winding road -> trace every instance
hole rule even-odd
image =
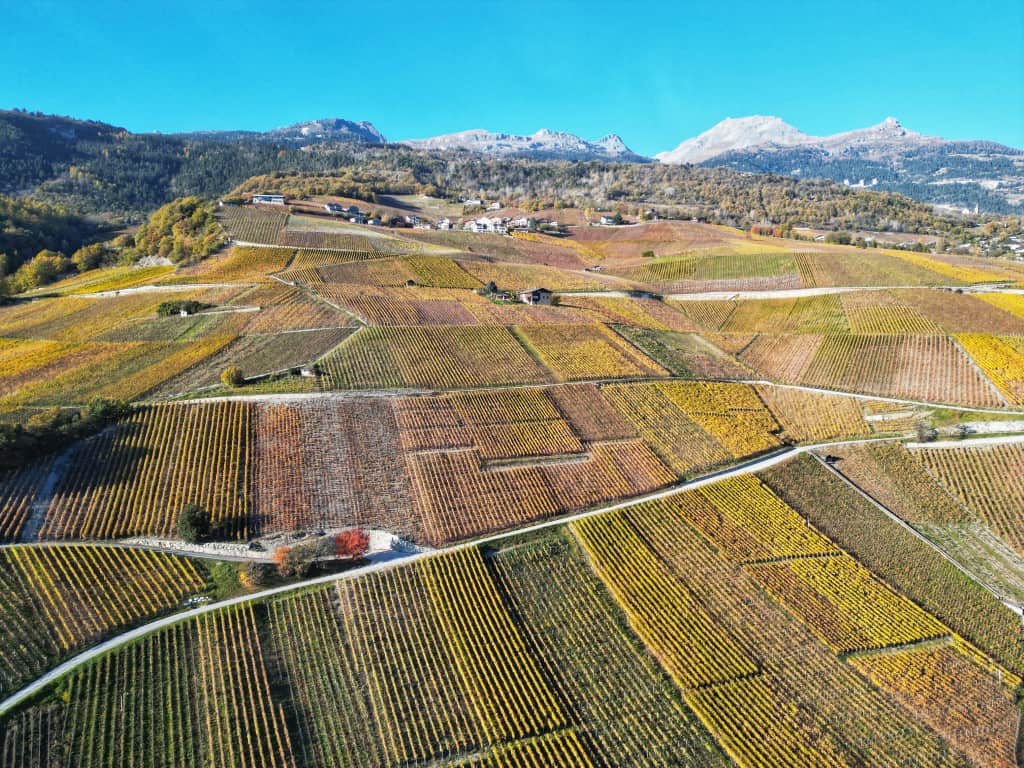
[[[524,527],[471,540],[440,549],[420,551],[408,555],[388,552],[375,556],[369,564],[338,574],[333,574],[220,601],[156,619],[108,639],[63,662],[0,702],[0,716],[32,697],[60,678],[100,656],[174,624],[230,606],[259,600],[320,584],[355,578],[371,573],[414,562],[441,552],[450,552],[509,539],[525,534],[559,526],[596,515],[645,502],[675,495],[738,476],[756,473],[811,451],[844,445],[899,440],[898,436],[822,443],[786,448],[667,488],[660,491],[577,513],[550,519]]]

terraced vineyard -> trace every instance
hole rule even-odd
[[[235,244],[187,265],[89,272],[0,307],[0,640],[0,713],[0,767],[269,766],[285,768],[537,768],[867,766],[890,768],[1007,768],[1017,763],[1024,647],[1015,601],[1024,600],[1024,541],[1021,537],[1024,310],[1011,293],[940,289],[1021,276],[1010,262],[765,238],[724,227],[675,220],[592,228],[582,210],[558,208],[565,232],[512,236],[362,226],[311,213],[360,180],[264,178],[292,194],[294,180],[325,193],[286,208],[222,205],[216,215]],[[181,513],[193,503],[209,514],[212,529],[196,543],[178,541]],[[421,206],[425,198],[375,191],[384,219]],[[129,400],[117,421],[90,422],[94,396]],[[30,694],[23,687],[80,652],[67,673]],[[518,301],[517,289],[552,290],[550,306]],[[342,544],[365,537],[369,551],[347,559]],[[456,219],[459,205],[434,199],[431,210]],[[320,557],[306,553],[333,540],[340,551]]]

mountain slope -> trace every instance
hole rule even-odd
[[[992,142],[949,141],[908,130],[899,121],[891,117],[872,127],[822,137],[808,136],[777,118],[757,116],[723,121],[705,133],[681,143],[676,149],[657,155],[661,163],[697,163],[755,173],[770,173],[808,178],[822,178],[901,193],[919,200],[942,205],[1000,213],[1024,212],[1024,152]]]
[[[581,138],[573,134],[542,129],[531,135],[520,135],[492,132],[480,129],[476,129],[424,139],[406,140],[401,143],[416,149],[431,151],[444,151],[463,150],[496,157],[530,157],[540,159],[592,160],[644,162],[648,159],[631,151],[617,135],[611,134],[593,142]]]
[[[727,118],[702,134],[682,142],[675,149],[656,155],[656,159],[664,163],[698,163],[715,157],[727,151],[756,146],[791,146],[810,142],[815,139],[776,117],[770,116],[752,116],[741,118]]]

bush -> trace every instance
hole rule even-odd
[[[315,563],[316,549],[312,547],[298,546],[291,547],[287,546],[282,546],[277,548],[274,555],[274,562],[280,575],[287,577],[296,576],[300,578],[306,577],[312,570]]]
[[[238,388],[244,385],[245,381],[245,377],[241,368],[237,366],[230,366],[221,373],[221,382],[226,386],[233,388]]]
[[[157,306],[157,312],[158,316],[166,317],[180,314],[182,310],[190,314],[194,314],[205,309],[211,308],[213,305],[193,300],[174,300],[163,302]]]
[[[211,523],[209,513],[198,505],[190,503],[185,505],[179,515],[177,528],[180,538],[189,543],[197,543],[208,537],[210,533]]]
[[[24,424],[0,423],[0,469],[13,468],[27,465],[40,456],[62,450],[75,440],[94,434],[131,412],[131,406],[123,402],[96,398],[84,409],[62,408],[49,408],[35,414]]]
[[[247,588],[260,587],[264,586],[269,583],[272,569],[268,564],[256,561],[248,561],[240,568],[239,578],[243,586]]]
[[[831,232],[826,234],[825,239],[826,242],[836,244],[842,244],[847,245],[852,242],[852,238],[849,232],[841,231],[836,232]]]

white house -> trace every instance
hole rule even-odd
[[[446,231],[452,229],[452,222],[447,218],[443,218],[437,222],[437,229]]]
[[[487,211],[499,211],[502,207],[502,203],[496,201],[487,206]]]
[[[508,230],[505,220],[500,218],[492,218],[483,217],[467,221],[463,226],[463,230],[479,233],[486,233],[507,234]]]

